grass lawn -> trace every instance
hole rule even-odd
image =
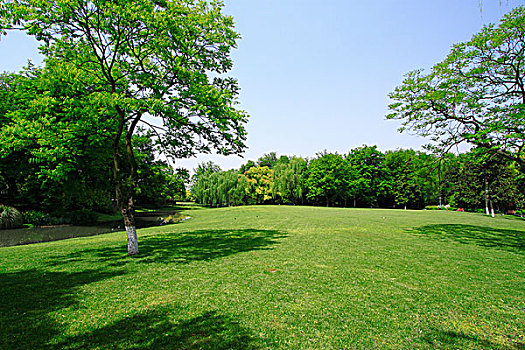
[[[489,218],[478,214],[453,212],[317,208],[312,207],[265,206],[216,209],[191,209],[186,212],[192,219],[175,225],[139,230],[140,257],[126,257],[125,233],[114,233],[98,236],[0,249],[0,349],[372,349],[523,349],[525,342],[525,221],[508,217]]]

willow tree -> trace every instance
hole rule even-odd
[[[132,137],[140,123],[151,128],[167,154],[178,158],[216,151],[222,154],[238,154],[244,150],[246,113],[235,108],[238,94],[238,82],[225,74],[232,68],[231,52],[240,36],[234,29],[233,19],[222,13],[223,4],[219,1],[168,0],[13,0],[0,2],[0,19],[1,31],[24,30],[42,43],[40,49],[46,57],[71,63],[91,77],[84,86],[99,111],[96,117],[110,120],[114,126],[111,133],[112,141],[108,145],[112,150],[115,196],[127,230],[129,256],[139,253],[134,216],[134,195],[137,165],[133,152]],[[120,154],[122,141],[126,144],[126,153]]]
[[[402,85],[396,88],[389,96],[394,102],[389,106],[391,112],[386,118],[401,120],[403,124],[401,131],[408,130],[429,138],[434,142],[429,146],[444,153],[459,143],[466,142],[476,147],[480,147],[517,163],[525,173],[525,8],[518,7],[505,16],[498,25],[487,25],[469,41],[455,45],[447,57],[441,62],[435,65],[428,74],[420,70],[408,73]]]

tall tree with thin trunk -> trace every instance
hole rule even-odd
[[[240,35],[233,30],[233,19],[221,13],[223,5],[220,1],[178,0],[15,0],[0,2],[0,31],[23,29],[42,43],[40,49],[47,57],[71,63],[89,75],[85,89],[91,93],[92,104],[99,108],[98,118],[108,118],[114,121],[111,144],[113,163],[113,179],[117,204],[122,215],[128,236],[128,255],[138,254],[138,246],[134,216],[134,192],[136,187],[137,169],[132,140],[139,124],[151,128],[168,156],[187,157],[200,152],[206,153],[215,150],[222,154],[238,154],[244,150],[246,113],[235,108],[238,91],[237,80],[224,75],[233,67],[230,52]],[[120,146],[123,141],[126,145],[124,155]]]

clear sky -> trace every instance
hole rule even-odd
[[[382,150],[405,148],[419,149],[426,140],[397,132],[398,122],[385,120],[388,102],[387,94],[400,84],[405,73],[418,68],[427,69],[444,58],[454,43],[466,41],[487,23],[496,22],[515,6],[525,6],[525,0],[375,0],[225,0],[224,12],[234,17],[237,30],[242,36],[237,49],[233,52],[234,66],[231,75],[237,78],[241,87],[240,108],[249,112],[247,149],[243,158],[202,155],[195,159],[177,160],[175,165],[193,169],[200,162],[212,160],[224,169],[237,168],[249,159],[255,160],[263,154],[274,151],[280,154],[314,157],[316,153],[325,150],[344,153],[363,144],[376,145]],[[31,58],[35,63],[40,63],[35,42],[22,34],[12,33],[0,40],[0,71],[17,71]]]

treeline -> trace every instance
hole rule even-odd
[[[278,156],[273,152],[262,156],[256,161],[249,161],[237,170],[222,171],[218,166],[210,162],[199,164],[192,179],[191,194],[196,202],[213,207],[253,204],[291,204],[351,207],[371,207],[420,209],[434,205],[471,210],[490,208],[500,212],[525,208],[525,181],[512,163],[489,154],[480,149],[457,155],[450,153],[442,157],[414,150],[379,151],[376,146],[364,146],[353,149],[346,155],[324,151],[311,160],[293,156]]]
[[[36,161],[25,148],[20,148],[8,154],[0,164],[0,203],[18,208],[25,211],[62,212],[85,210],[107,213],[112,213],[116,211],[115,195],[112,180],[112,161],[103,155],[109,150],[87,145],[75,148],[78,153],[71,168],[63,169],[63,176],[49,176],[50,168],[66,167],[60,159],[54,161],[40,160]],[[146,133],[134,136],[134,151],[137,163],[136,203],[140,206],[159,206],[174,201],[184,199],[186,195],[186,183],[189,179],[189,172],[185,169],[173,169],[167,161],[158,157],[159,151],[152,137]]]

